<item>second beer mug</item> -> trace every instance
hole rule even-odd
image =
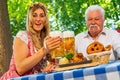
[[[71,53],[73,53],[74,55],[75,51],[75,45],[74,32],[72,31],[65,31],[63,32],[63,36],[64,50],[64,54]]]

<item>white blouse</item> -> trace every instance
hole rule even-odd
[[[28,39],[27,32],[25,31],[19,31],[16,36],[17,37],[19,38],[27,44],[28,44]]]

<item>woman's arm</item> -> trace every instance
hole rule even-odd
[[[14,45],[13,43],[14,47],[13,51],[14,53],[15,63],[17,72],[21,75],[23,74],[32,68],[45,56],[47,52],[45,48],[43,47],[38,51],[36,53],[29,57],[27,57],[28,55],[28,47],[26,43],[19,38],[16,38],[14,41]],[[46,37],[46,44],[47,48],[49,51],[59,46],[61,41],[62,40],[58,37],[54,38],[48,37]]]
[[[27,44],[20,39],[21,38],[16,38],[14,41],[14,45],[13,43],[14,47],[13,51],[14,53],[15,63],[17,72],[21,75],[23,74],[35,66],[43,57],[44,56],[46,55],[46,50],[43,48],[42,48],[36,53],[29,57],[27,57],[28,55],[28,49]]]

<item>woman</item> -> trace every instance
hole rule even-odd
[[[14,40],[13,47],[13,55],[11,61],[9,70],[2,76],[0,80],[6,80],[10,78],[17,77],[25,75],[33,74],[43,72],[41,71],[47,72],[51,72],[52,70],[55,66],[51,64],[49,64],[45,69],[45,67],[47,63],[47,58],[46,56],[50,50],[51,50],[58,47],[59,46],[61,41],[60,37],[52,38],[50,36],[46,36],[49,34],[49,25],[48,20],[46,7],[41,3],[36,2],[38,3],[33,3],[30,7],[28,12],[27,19],[26,23],[27,29],[26,31],[19,31]]]

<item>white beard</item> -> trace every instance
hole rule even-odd
[[[100,31],[100,27],[97,25],[90,25],[88,31],[89,29],[90,34],[93,36],[97,36],[98,35]]]

